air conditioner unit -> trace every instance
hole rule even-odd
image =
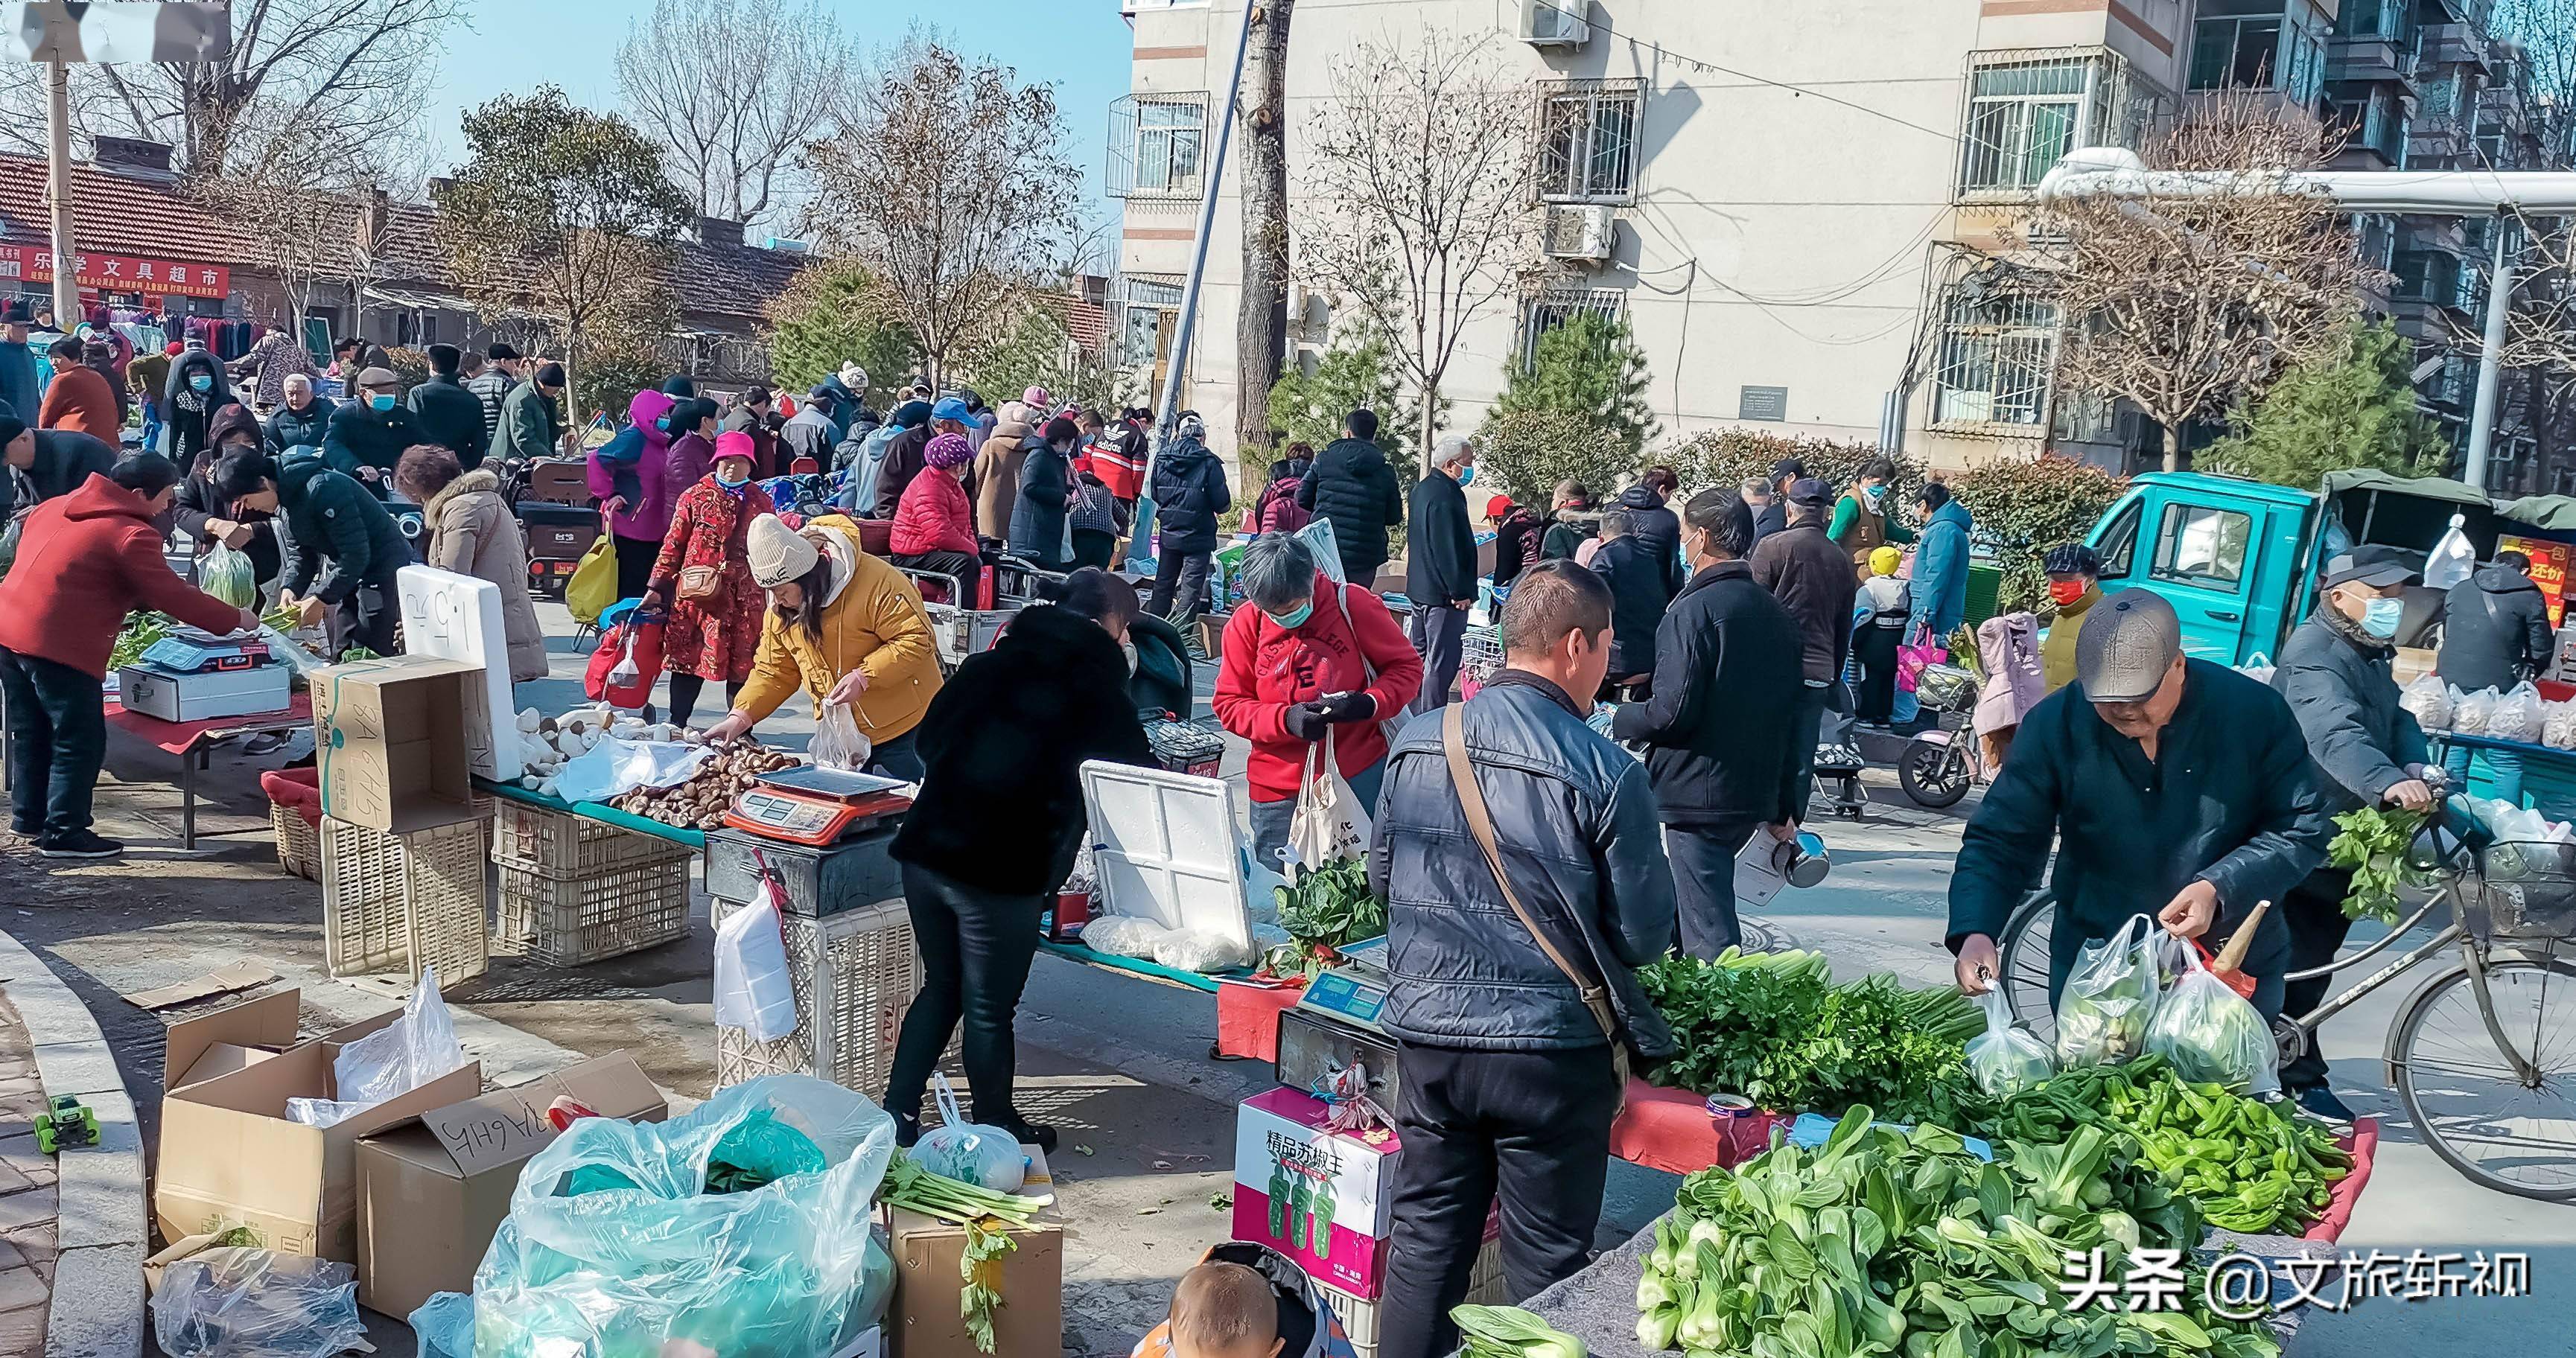
[[[1571,262],[1603,262],[1610,259],[1615,241],[1614,209],[1607,205],[1552,205],[1547,208],[1544,225],[1544,251],[1550,259]]]
[[[1532,46],[1578,48],[1585,46],[1591,38],[1591,27],[1586,17],[1588,0],[1523,0],[1522,38]]]

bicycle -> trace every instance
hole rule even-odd
[[[2432,938],[2333,995],[2306,1016],[2276,1018],[2272,1029],[2284,1064],[2305,1052],[2321,1025],[2420,963],[2456,947],[2461,960],[2422,982],[2399,1008],[2383,1046],[2383,1061],[2403,1106],[2436,1155],[2474,1183],[2518,1196],[2559,1203],[2576,1198],[2576,1036],[2558,1031],[2576,1012],[2576,961],[2557,954],[2559,945],[2576,940],[2576,844],[2493,840],[2455,800],[2418,832],[2407,866],[2435,884],[2430,896],[2385,936],[2320,968],[2287,974],[2286,981],[2310,980],[2349,971],[2387,951],[2446,905],[2451,919]],[[2000,980],[2015,1018],[2045,1040],[2054,1034],[2047,982],[2054,899],[2041,891],[2016,908],[1999,941]]]

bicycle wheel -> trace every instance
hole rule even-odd
[[[2555,958],[2496,958],[2485,965],[2485,988],[2497,1028],[2515,1043],[2539,1073],[2536,1082],[2520,1078],[2490,1033],[2476,984],[2464,965],[2431,979],[2411,997],[2392,1031],[2390,1050],[2398,1094],[2434,1153],[2474,1182],[2510,1194],[2548,1201],[2576,1200],[2576,964]]]
[[[2001,980],[2013,1018],[2043,1042],[2054,1044],[2054,1025],[2049,989],[2052,928],[2055,914],[2053,896],[2039,891],[2013,913],[1999,942]]]
[[[1955,745],[1931,742],[1918,738],[1909,743],[1898,764],[1899,782],[1909,798],[1928,809],[1942,809],[1954,805],[1964,797],[1971,783],[1968,761]],[[1950,733],[1953,741],[1963,738],[1963,733]]]

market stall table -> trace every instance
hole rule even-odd
[[[2540,744],[2460,734],[2445,730],[2426,730],[2433,763],[2439,765],[2453,746],[2471,752],[2468,786],[2463,790],[2475,795],[2492,796],[2492,772],[2484,752],[2504,752],[2521,757],[2523,794],[2533,807],[2552,819],[2576,819],[2576,753]]]
[[[1185,989],[1221,994],[1220,982],[1246,979],[1252,975],[1250,969],[1238,968],[1214,974],[1190,972],[1148,960],[1103,953],[1080,944],[1041,940],[1039,950],[1091,967]]]
[[[698,851],[704,851],[706,840],[705,832],[679,828],[597,802],[572,802],[513,783],[504,783],[478,776],[473,779],[476,791],[503,799],[584,818],[619,829],[668,841]]]
[[[105,699],[105,722],[180,759],[179,786],[183,794],[182,850],[195,848],[196,774],[209,766],[213,747],[235,737],[265,734],[283,734],[312,726],[311,695],[296,692],[287,708],[271,713],[220,717],[190,722],[171,722],[128,710],[114,698]]]

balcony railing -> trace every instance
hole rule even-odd
[[[2481,26],[2465,23],[2428,25],[2425,29],[2422,46],[2423,60],[2432,66],[2452,66],[2465,65],[2487,70],[2492,64],[2492,42]]]

